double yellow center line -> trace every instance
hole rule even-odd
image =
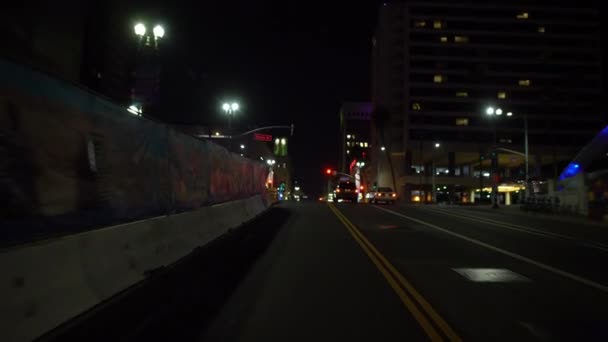
[[[378,269],[404,305],[432,341],[443,341],[444,337],[451,341],[463,341],[453,330],[437,313],[432,307],[404,277],[374,246],[356,227],[356,226],[332,204],[328,203],[329,207],[344,225],[372,262]]]

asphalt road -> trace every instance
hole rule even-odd
[[[508,210],[467,209],[433,206],[381,206],[345,203],[285,203],[280,206],[291,213],[272,240],[201,334],[200,341],[394,341],[454,340],[499,341],[608,340],[608,233],[607,226],[585,224],[581,221],[539,217]]]
[[[567,218],[555,218],[525,214],[517,210],[434,206],[377,205],[342,203],[289,202],[277,205],[259,218],[202,248],[175,265],[151,274],[148,280],[50,333],[41,340],[61,341],[400,341],[608,341],[608,226]]]

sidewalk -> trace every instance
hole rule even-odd
[[[498,209],[493,209],[490,205],[474,206],[467,206],[449,205],[449,207],[466,209],[487,212],[508,212],[509,215],[517,215],[523,217],[531,217],[557,221],[588,225],[608,228],[608,222],[594,220],[584,216],[569,216],[556,214],[552,214],[532,212],[528,212],[521,210],[519,205],[511,205],[509,206],[503,205]]]

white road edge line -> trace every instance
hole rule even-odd
[[[530,227],[514,224],[499,221],[481,216],[475,216],[471,213],[453,212],[447,209],[438,209],[424,208],[420,210],[439,213],[451,216],[489,224],[513,230],[535,235],[551,238],[573,242],[586,247],[595,249],[604,252],[608,252],[608,245],[594,242],[583,239],[579,239],[575,237],[552,232],[545,231]]]
[[[461,239],[511,257],[518,260],[523,261],[561,276],[578,282],[604,292],[608,292],[608,286],[603,285],[590,280],[539,262],[512,252],[494,246],[478,240],[474,239],[435,225],[391,210],[379,207],[374,205],[375,208],[392,214],[424,225]]]

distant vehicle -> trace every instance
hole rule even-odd
[[[346,200],[355,203],[357,203],[359,191],[354,182],[344,181],[339,183],[338,187],[336,188],[336,192],[335,196],[337,201],[341,200],[344,201]]]
[[[383,203],[394,204],[397,199],[397,194],[389,187],[380,187],[375,191],[369,192],[369,203],[378,203],[382,202]]]

